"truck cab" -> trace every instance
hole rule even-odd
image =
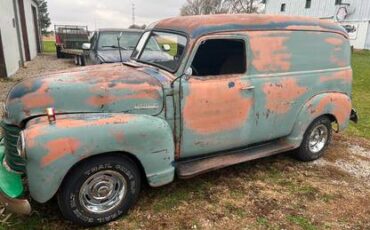
[[[144,178],[153,187],[163,186],[173,181],[175,177],[188,178],[220,168],[288,151],[294,150],[297,158],[303,161],[312,161],[321,157],[330,142],[333,130],[339,132],[346,128],[350,120],[357,121],[357,114],[352,108],[352,80],[351,55],[348,35],[342,27],[331,22],[303,17],[252,15],[212,15],[169,18],[151,25],[143,34],[128,62],[87,67],[53,73],[19,83],[10,92],[7,98],[2,126],[4,131],[3,144],[0,148],[2,163],[0,177],[1,200],[8,203],[8,209],[27,214],[32,209],[23,195],[26,186],[32,198],[39,203],[45,203],[56,195],[61,212],[65,218],[81,225],[88,226],[109,222],[124,214],[136,201]],[[21,178],[27,178],[27,183],[23,184]]]

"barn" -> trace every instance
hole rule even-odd
[[[349,33],[351,44],[355,49],[370,49],[370,0],[265,0],[266,5],[265,10],[265,14],[278,14],[291,15],[308,16],[325,19],[331,19],[336,21],[346,28],[347,32]]]
[[[36,0],[1,0],[0,3],[0,77],[9,77],[16,73],[16,71],[26,63],[36,57],[39,52],[41,52],[40,33],[39,25],[38,6]]]

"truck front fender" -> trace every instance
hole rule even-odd
[[[58,190],[64,178],[72,167],[81,161],[92,156],[107,153],[127,153],[134,156],[141,164],[144,169],[148,181],[151,186],[159,186],[172,182],[174,177],[174,143],[172,130],[166,121],[160,118],[144,115],[116,114],[86,114],[78,115],[57,115],[55,123],[50,124],[47,118],[43,117],[31,120],[24,131],[27,166],[26,166],[29,188],[31,195],[36,201],[43,203],[52,198]]]
[[[309,100],[304,105],[299,113],[292,131],[288,138],[289,142],[296,147],[299,147],[303,139],[305,132],[311,123],[317,118],[324,115],[328,115],[335,118],[338,127],[337,131],[341,131],[347,127],[350,119],[352,108],[352,103],[351,99],[348,95],[341,93],[333,92],[331,93],[325,93],[317,95],[313,97]]]

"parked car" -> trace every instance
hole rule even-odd
[[[90,43],[83,44],[83,50],[88,51],[84,56],[85,59],[82,63],[83,65],[88,64],[96,64],[111,63],[128,61],[135,47],[141,36],[143,31],[139,30],[127,29],[101,29],[95,33],[91,39]],[[120,43],[120,46],[117,44]]]
[[[214,15],[203,16],[179,17],[160,21],[144,32],[132,55],[132,60],[123,64],[110,64],[79,69],[26,80],[16,85],[10,92],[6,101],[5,116],[2,122],[4,137],[0,152],[2,163],[0,169],[0,200],[7,203],[7,208],[17,213],[30,214],[31,208],[24,191],[28,191],[35,202],[44,203],[56,196],[62,215],[75,223],[87,226],[109,222],[126,213],[138,198],[140,189],[145,179],[153,188],[173,182],[174,178],[189,178],[209,171],[295,149],[296,157],[303,161],[312,161],[321,157],[331,140],[333,127],[338,133],[346,128],[350,120],[357,121],[357,114],[352,108],[352,75],[350,46],[347,32],[340,26],[326,21],[299,17],[255,15]],[[168,54],[156,59],[152,55],[165,50]],[[156,51],[152,48],[157,45],[164,48]],[[23,184],[22,178],[27,178],[27,184]]]

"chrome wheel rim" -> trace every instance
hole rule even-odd
[[[79,198],[81,206],[90,212],[101,214],[109,211],[117,207],[125,197],[127,190],[127,181],[123,175],[115,171],[110,170],[106,170],[97,173],[89,177],[80,188]]]
[[[309,140],[309,150],[314,153],[317,153],[321,151],[325,146],[328,140],[328,129],[325,125],[321,124],[313,129],[310,135]]]

